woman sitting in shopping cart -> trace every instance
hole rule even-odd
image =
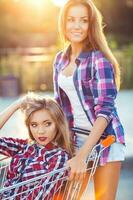
[[[7,180],[5,181],[4,188],[7,188],[0,198],[4,199],[13,197],[13,199],[35,199],[39,200],[48,199],[52,199],[52,197],[59,189],[62,183],[63,177],[67,175],[67,172],[63,170],[59,172],[58,170],[64,168],[66,162],[72,154],[72,149],[70,144],[69,131],[67,123],[64,115],[62,111],[56,102],[50,99],[43,98],[33,95],[27,95],[26,97],[16,101],[0,114],[0,129],[7,121],[13,114],[13,113],[19,109],[24,112],[25,118],[25,122],[28,129],[29,137],[28,139],[21,139],[8,137],[0,137],[0,154],[8,156],[12,158],[7,174]],[[53,171],[52,175],[42,177],[41,176],[46,174]],[[33,180],[38,177],[42,178],[37,180]],[[32,181],[27,183],[28,180]],[[18,132],[18,136],[21,137]]]

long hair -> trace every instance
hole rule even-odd
[[[62,110],[58,104],[53,100],[49,98],[43,98],[38,96],[34,94],[30,94],[25,96],[23,101],[22,102],[21,106],[21,110],[24,114],[25,118],[25,123],[28,129],[29,136],[31,140],[34,140],[34,138],[31,132],[30,127],[30,121],[32,114],[39,110],[44,109],[46,109],[49,113],[51,117],[55,123],[57,129],[57,133],[55,138],[54,141],[59,146],[66,149],[71,155],[73,151],[71,143],[70,133],[67,121],[65,116]]]
[[[115,81],[118,90],[120,87],[120,72],[119,65],[116,59],[112,53],[109,47],[105,36],[103,30],[103,25],[102,16],[100,12],[91,0],[68,0],[62,9],[61,9],[59,17],[58,26],[59,31],[62,41],[64,42],[68,41],[67,37],[66,36],[66,24],[67,14],[70,7],[78,5],[83,5],[88,9],[89,21],[89,25],[87,41],[85,41],[86,43],[86,47],[90,48],[94,50],[101,50],[105,56],[111,63],[112,64],[114,69]]]

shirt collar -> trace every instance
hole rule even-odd
[[[45,144],[45,148],[48,150],[51,150],[55,148],[57,146],[51,142],[46,145]]]
[[[77,60],[81,61],[91,56],[93,50],[89,50],[91,51],[82,51],[77,58]],[[68,60],[70,57],[71,49],[71,45],[70,45],[64,50],[63,55],[63,59],[67,60],[66,59]]]
[[[44,146],[41,145],[35,142],[34,144],[38,147],[46,150],[51,150],[57,147],[56,145],[51,142]]]

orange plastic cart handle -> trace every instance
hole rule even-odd
[[[108,135],[110,136],[106,136],[108,137],[100,142],[104,147],[108,147],[115,142],[115,136],[113,135]]]

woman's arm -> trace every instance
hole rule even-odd
[[[77,156],[81,157],[79,158],[83,157],[81,158],[86,159],[89,154],[94,146],[98,141],[106,128],[108,124],[106,119],[102,117],[98,117],[95,122],[94,121],[93,127],[91,131],[89,136],[88,136],[87,140],[83,146],[77,154]]]
[[[67,162],[67,166],[71,168],[71,173],[69,179],[72,180],[73,178],[78,180],[83,178],[85,172],[87,168],[86,160],[89,154],[94,146],[98,141],[106,128],[108,124],[106,119],[103,117],[98,117],[95,122],[94,121],[93,127],[90,134],[87,139],[85,143],[76,154],[76,156]],[[78,162],[78,166],[77,164]],[[76,176],[75,174],[76,172]]]
[[[21,100],[17,100],[13,103],[2,112],[0,114],[0,130],[3,126],[12,115],[13,113],[19,109],[21,104]]]
[[[68,162],[68,166],[72,167],[71,168],[71,173],[72,171],[70,178],[71,180],[74,176],[74,173],[77,173],[76,176],[78,180],[82,176],[85,171],[87,167],[86,163],[86,159],[88,155],[91,151],[94,146],[97,143],[101,136],[104,132],[106,128],[113,116],[112,113],[114,109],[114,101],[116,97],[117,93],[116,85],[115,85],[113,68],[110,62],[104,57],[102,53],[99,53],[95,59],[94,73],[93,90],[93,96],[95,105],[94,108],[96,119],[93,125],[93,127],[89,136],[88,137],[86,142],[81,149],[77,152],[76,156],[69,161]],[[78,167],[77,165],[78,162]]]
[[[0,154],[1,154],[11,157],[15,155],[19,151],[24,148],[24,147],[27,143],[27,140],[26,139],[22,139],[7,137],[9,138],[4,137],[0,137]],[[9,106],[2,112],[0,114],[0,128],[4,127],[3,126],[7,121],[13,114],[16,111],[21,107],[23,101],[22,98],[17,100]]]

